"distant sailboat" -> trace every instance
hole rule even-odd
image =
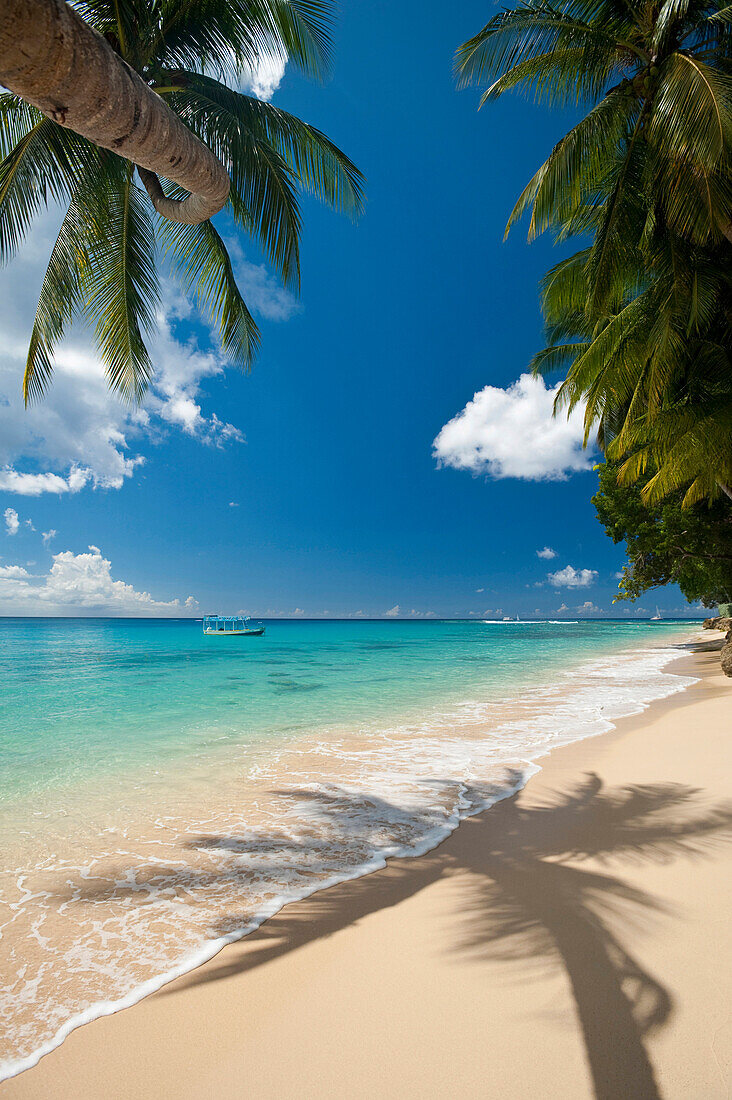
[[[651,621],[658,621],[662,619],[661,613],[660,612],[658,606],[656,608],[656,613],[655,615],[651,617]]]

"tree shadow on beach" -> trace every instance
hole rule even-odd
[[[496,956],[509,960],[546,960],[562,966],[570,982],[597,1100],[643,1099],[660,1097],[643,1039],[665,1025],[674,1005],[670,991],[623,946],[621,935],[636,932],[652,915],[671,914],[648,894],[614,875],[580,867],[583,859],[669,862],[681,856],[701,857],[732,831],[732,808],[725,806],[698,811],[699,792],[680,784],[660,784],[604,790],[601,778],[591,773],[581,785],[540,805],[523,807],[520,797],[498,806],[485,819],[490,838],[487,846],[475,847],[462,866],[473,874],[464,912],[464,935],[456,950]]]
[[[458,939],[448,949],[461,954],[499,957],[506,961],[561,966],[569,979],[597,1100],[656,1100],[660,1095],[644,1040],[668,1021],[673,1009],[672,993],[621,943],[654,918],[672,914],[646,892],[612,874],[580,866],[583,860],[669,862],[680,857],[701,857],[732,834],[732,806],[705,808],[699,792],[681,784],[658,784],[605,790],[600,777],[590,773],[581,784],[542,803],[525,805],[523,793],[495,804],[476,828],[463,829],[461,837],[416,861],[394,860],[385,872],[334,887],[292,905],[256,933],[257,943],[243,956],[189,976],[187,984],[220,979],[260,965],[351,924],[367,914],[399,903],[447,874],[463,873],[464,902],[460,913]],[[353,820],[353,796],[300,791],[298,796],[312,799],[315,813],[346,822]]]
[[[480,818],[469,821],[447,842],[419,859],[391,859],[384,871],[325,889],[291,904],[247,938],[243,949],[224,952],[218,960],[178,981],[168,992],[223,979],[253,969],[357,922],[366,915],[400,903],[446,875],[459,875],[462,904],[445,949],[460,957],[492,957],[514,964],[561,968],[569,980],[597,1100],[657,1100],[660,1096],[644,1040],[668,1021],[674,1007],[671,992],[622,942],[636,943],[637,933],[654,921],[674,914],[642,889],[617,877],[618,863],[703,857],[732,835],[732,805],[708,806],[698,790],[680,784],[662,783],[606,789],[598,775],[590,774],[578,785],[536,804],[525,791],[509,798],[502,790],[477,789],[467,794],[474,802],[504,796]],[[398,831],[415,816],[412,810],[333,787],[328,791],[298,788],[283,793],[306,806],[313,825],[311,836],[297,841],[282,833],[237,836],[212,834],[187,839],[184,848],[230,853],[234,866],[217,874],[246,887],[248,874],[258,878],[300,865],[304,854],[320,858],[323,831],[343,846],[372,843],[373,821]],[[248,913],[231,911],[210,933],[214,936],[226,935],[248,924]],[[74,900],[83,904],[105,899],[104,887],[87,883]],[[180,865],[159,870],[158,885],[180,881]],[[208,888],[212,871],[199,878],[192,872],[185,889]],[[427,833],[435,820],[428,814],[421,824]],[[596,865],[612,859],[613,873]]]

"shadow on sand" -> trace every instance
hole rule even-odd
[[[649,1100],[660,1096],[645,1044],[646,1037],[664,1025],[674,1009],[671,991],[622,945],[639,926],[670,912],[645,892],[617,877],[617,866],[624,861],[671,861],[681,857],[700,858],[732,834],[732,806],[706,806],[699,791],[674,783],[605,789],[599,776],[590,773],[577,787],[555,794],[540,804],[529,803],[524,791],[495,805],[479,819],[467,822],[447,842],[422,858],[392,860],[384,871],[335,886],[290,905],[249,937],[246,952],[223,952],[215,962],[177,982],[170,990],[223,979],[262,965],[319,938],[330,935],[370,913],[393,906],[446,875],[460,874],[463,903],[444,949],[462,957],[493,956],[510,962],[562,967],[570,981],[597,1100]],[[187,847],[223,849],[250,856],[246,869],[261,876],[269,866],[281,870],[289,851],[300,856],[307,844],[293,845],[293,839],[271,835],[252,845],[252,838],[210,835],[190,840]],[[286,793],[310,802],[312,817],[340,834],[345,844],[356,840],[365,803],[334,788],[329,793],[301,790]],[[212,934],[222,935],[247,923],[246,915],[233,913]],[[388,822],[404,816],[404,811],[385,803],[376,807]],[[101,891],[85,890],[84,903],[103,896]],[[598,863],[611,859],[614,872],[598,869]],[[367,801],[373,816],[375,800]]]

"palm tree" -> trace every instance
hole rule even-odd
[[[732,236],[732,182],[730,178],[730,145],[732,130],[732,16],[712,0],[668,0],[653,6],[634,0],[567,0],[557,9],[544,0],[526,0],[517,7],[494,16],[484,28],[457,51],[456,67],[463,85],[492,81],[480,101],[493,100],[514,87],[533,94],[536,101],[559,107],[588,106],[590,110],[557,145],[523,191],[510,217],[509,227],[525,212],[531,209],[530,237],[552,226],[565,235],[591,231],[596,235],[590,259],[593,299],[600,303],[611,292],[614,274],[623,266],[626,254],[661,218],[664,227],[699,243]]]
[[[23,382],[25,402],[43,395],[52,379],[54,348],[75,316],[82,315],[94,324],[96,340],[112,389],[139,401],[154,370],[145,338],[154,328],[159,295],[159,263],[162,259],[218,327],[222,344],[234,363],[248,368],[258,345],[257,327],[239,290],[224,240],[207,218],[223,206],[236,224],[255,236],[286,285],[299,288],[299,190],[313,193],[336,209],[356,216],[362,208],[362,177],[351,161],[319,130],[288,113],[228,87],[242,70],[251,70],[263,56],[285,57],[307,75],[320,77],[328,67],[332,0],[79,0],[71,10],[62,0],[12,0],[0,39],[0,80],[14,90],[0,97],[0,259],[9,262],[29,230],[35,215],[48,203],[64,203],[66,210],[41,288]],[[12,50],[30,10],[47,13],[26,47]],[[73,37],[73,47],[64,64],[57,63],[59,51]],[[134,182],[136,167],[145,192]],[[55,64],[39,64],[50,55]]]
[[[585,443],[593,430],[609,458],[626,459],[619,472],[620,483],[634,482],[649,470],[656,472],[643,486],[642,499],[653,504],[672,492],[685,487],[685,507],[723,493],[732,498],[732,450],[732,337],[728,307],[732,286],[728,242],[704,250],[668,233],[645,251],[643,262],[629,268],[604,312],[588,310],[587,249],[557,264],[542,281],[542,303],[550,344],[535,356],[531,366],[537,374],[568,367],[567,377],[557,392],[556,407],[572,410],[581,403],[585,411]]]
[[[586,403],[586,439],[595,427],[610,455],[628,458],[621,475],[630,479],[651,466],[658,473],[643,489],[649,501],[683,485],[688,486],[686,504],[727,491],[732,470],[728,442],[732,340],[728,312],[732,230],[732,35],[730,11],[708,2],[668,0],[652,8],[635,0],[568,0],[557,9],[539,0],[530,0],[495,17],[457,52],[457,68],[463,84],[490,82],[482,102],[519,87],[551,105],[590,107],[525,187],[509,219],[507,231],[523,213],[530,211],[529,237],[551,227],[561,240],[590,233],[592,245],[555,267],[544,280],[543,301],[550,345],[534,359],[534,370],[569,369],[555,408]]]

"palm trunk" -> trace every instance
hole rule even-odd
[[[143,181],[156,209],[169,220],[196,225],[216,214],[227,201],[230,183],[225,166],[188,129],[167,105],[64,0],[2,0],[2,20],[0,24],[0,82],[60,125],[69,128],[99,146],[123,156],[143,169]],[[156,176],[163,176],[191,193],[181,202],[165,198]]]
[[[732,501],[732,489],[723,482],[718,480],[717,483],[719,487],[728,498]]]

